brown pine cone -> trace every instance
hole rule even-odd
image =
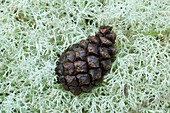
[[[116,37],[116,33],[111,32],[112,28],[113,27],[107,26],[102,26],[99,28],[99,32],[94,35],[96,36],[89,36],[87,40],[81,40],[79,44],[75,44],[64,51],[59,59],[57,63],[57,66],[55,70],[56,72],[58,83],[62,84],[65,90],[70,90],[74,95],[78,95],[82,92],[89,92],[92,88],[92,87],[97,85],[101,82],[104,75],[110,70],[113,58],[115,54],[115,50],[114,45]]]

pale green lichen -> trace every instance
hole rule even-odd
[[[2,0],[0,4],[0,78],[0,112],[5,113],[18,112],[57,113],[77,113],[88,113],[125,112],[138,113],[136,112],[152,113],[159,112],[161,113],[170,112],[170,31],[170,2],[167,0],[97,0],[90,1],[68,0],[50,0],[44,1],[22,0]],[[60,85],[56,83],[56,78],[54,70],[56,65],[55,64],[59,57],[58,57],[67,47],[76,43],[90,35],[94,35],[97,31],[99,26],[104,24],[112,26],[117,35],[116,46],[117,52],[116,59],[113,63],[111,71],[104,77],[104,80],[100,86],[95,88],[89,93],[82,94],[79,96],[73,96],[70,92],[64,91]],[[124,89],[125,84],[127,84],[128,92],[128,96],[125,96]]]

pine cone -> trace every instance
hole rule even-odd
[[[59,59],[57,63],[57,66],[55,70],[57,75],[57,81],[62,84],[65,90],[70,90],[74,95],[78,95],[82,92],[89,92],[92,88],[92,87],[97,85],[101,82],[104,75],[109,71],[111,67],[111,63],[113,60],[115,53],[114,42],[115,44],[116,34],[112,32],[111,33],[112,27],[108,26],[102,26],[99,28],[99,32],[94,35],[96,36],[89,36],[87,40],[81,40],[79,44],[75,44],[64,51]]]

